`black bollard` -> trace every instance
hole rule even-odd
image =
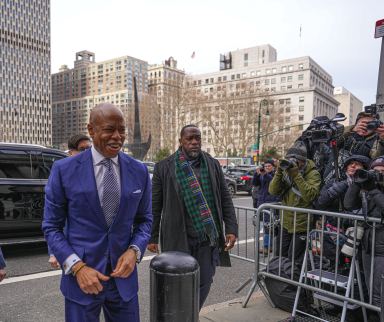
[[[199,266],[196,260],[191,256],[185,253],[173,251],[171,252],[165,252],[153,258],[150,264],[150,322],[199,322],[199,287],[200,281]]]

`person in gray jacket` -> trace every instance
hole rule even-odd
[[[190,254],[198,261],[200,268],[200,308],[202,307],[210,289],[217,265],[230,266],[229,251],[235,244],[238,233],[238,227],[232,199],[228,191],[224,176],[218,161],[211,157],[208,153],[201,151],[201,131],[194,125],[187,125],[182,128],[180,135],[180,148],[171,156],[155,165],[152,181],[152,199],[153,221],[151,238],[147,249],[153,252],[166,251],[180,251]]]

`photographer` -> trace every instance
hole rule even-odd
[[[320,194],[318,198],[314,203],[314,207],[315,209],[331,211],[336,212],[343,211],[343,206],[339,204],[343,202],[345,194],[348,188],[353,182],[354,177],[356,170],[361,169],[365,169],[367,170],[371,161],[368,157],[360,155],[353,155],[345,160],[343,168],[341,175],[343,179],[339,181],[333,178],[321,189]]]
[[[357,116],[355,125],[345,128],[342,136],[337,140],[338,156],[338,165],[341,170],[345,161],[350,155],[361,155],[372,158],[372,159],[384,154],[384,126],[379,119],[379,115],[377,114],[375,109],[372,110],[366,107],[366,111],[360,112]],[[332,155],[330,155],[330,159],[327,163],[323,176],[325,182],[327,183],[334,173],[335,168]]]
[[[372,161],[370,168],[371,172],[357,172],[355,176],[355,182],[349,186],[344,199],[344,205],[347,210],[354,210],[362,208],[364,216],[384,219],[384,155]],[[384,225],[378,224],[375,231],[373,282],[373,304],[380,307],[380,295],[381,275],[384,274]],[[373,231],[374,230],[371,224],[366,223],[364,226],[364,234],[362,238],[362,255],[365,280],[368,287],[370,278]]]
[[[275,172],[274,162],[272,160],[268,160],[263,164],[261,168],[256,169],[256,171],[253,177],[252,184],[257,190],[256,198],[257,202],[255,208],[256,208],[265,203],[269,203],[276,202],[280,201],[280,197],[272,195],[268,191],[270,183],[274,176]],[[264,215],[263,220],[265,225],[264,226],[264,249],[261,250],[265,253],[269,252],[268,251],[269,243],[269,228],[267,227],[270,223],[271,219],[269,215]]]
[[[307,159],[307,152],[303,145],[298,145],[287,150],[286,159],[279,161],[276,173],[269,186],[269,193],[276,196],[280,196],[282,200],[282,205],[287,206],[303,208],[312,208],[312,203],[317,196],[320,190],[321,180],[320,174],[316,169],[313,161]],[[294,251],[294,257],[297,261],[301,259],[306,247],[307,213],[296,213],[296,222],[294,222],[294,213],[289,211],[284,211],[281,225],[282,233],[282,256],[291,258]],[[293,233],[295,230],[295,251],[293,248]],[[280,231],[277,238],[280,239]],[[276,244],[279,245],[280,241]]]
[[[357,155],[353,155],[345,161],[341,176],[346,178],[339,181],[333,178],[321,189],[319,197],[314,203],[314,208],[320,210],[325,210],[335,212],[340,212],[344,211],[343,200],[348,188],[353,182],[355,173],[359,169],[363,169],[367,170],[371,161],[368,157]],[[325,234],[323,238],[323,255],[333,262],[336,257],[336,241],[335,237],[327,234]],[[325,223],[324,230],[330,232],[341,232],[348,227],[348,222],[341,220],[338,228],[338,219],[327,215]]]

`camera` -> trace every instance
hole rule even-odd
[[[315,118],[311,121],[310,125],[307,130],[303,133],[303,137],[310,140],[314,143],[328,143],[331,139],[340,137],[344,131],[344,125],[337,123],[346,119],[345,115],[341,113],[337,113],[333,119],[330,119],[326,116],[319,116]]]
[[[364,112],[373,116],[377,116],[378,112],[384,110],[384,104],[372,104],[364,107]]]
[[[357,251],[358,248],[361,240],[364,234],[364,227],[357,225],[355,231],[354,227],[350,227],[346,230],[346,234],[347,239],[343,246],[342,247],[341,252],[345,255],[351,257],[353,256],[354,242],[355,244],[355,250]]]
[[[290,158],[288,159],[281,159],[279,163],[282,170],[286,170],[291,168],[297,165],[297,159],[295,158]]]
[[[380,127],[380,126],[384,123],[377,119],[372,121],[371,121],[367,123],[367,130],[373,131]]]
[[[384,184],[384,174],[376,171],[374,170],[370,170],[358,169],[355,174],[355,182],[360,183],[364,183],[370,181],[374,181],[372,182]]]

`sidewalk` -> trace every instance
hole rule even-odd
[[[290,316],[290,314],[279,309],[270,307],[271,306],[261,292],[259,291],[252,296],[246,308],[242,308],[242,302],[243,298],[235,299],[227,302],[214,305],[203,308],[200,313],[200,322],[275,322],[280,321]]]

